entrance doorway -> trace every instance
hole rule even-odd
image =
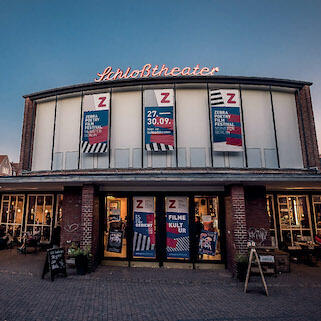
[[[124,194],[104,196],[105,206],[103,221],[103,258],[110,259],[132,261],[150,261],[159,262],[160,266],[164,262],[213,262],[221,263],[222,259],[221,244],[221,230],[219,212],[219,196],[199,195],[167,195],[162,192],[152,195],[141,196]]]
[[[196,244],[197,247],[196,252],[197,260],[202,261],[210,261],[221,260],[221,235],[219,217],[219,200],[217,196],[194,196],[195,216]]]
[[[128,199],[125,197],[121,197],[107,196],[105,199],[105,204],[104,227],[103,239],[104,241],[104,257],[127,259],[127,239],[128,239],[126,231],[128,218]]]

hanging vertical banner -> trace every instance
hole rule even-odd
[[[199,254],[201,255],[205,254],[213,256],[217,255],[216,254],[216,250],[218,235],[218,233],[216,232],[204,230],[202,230],[200,235],[199,246]]]
[[[105,94],[89,95],[84,96],[83,109],[84,110],[83,115],[82,140],[82,153],[102,153],[107,152],[108,148],[109,120],[110,98],[110,93],[103,93]]]
[[[145,149],[148,151],[155,151],[153,152],[174,150],[174,111],[173,113],[174,105],[174,91],[171,89],[163,89],[159,90],[144,90],[144,116],[145,138]]]
[[[213,145],[213,151],[224,151],[236,152],[243,151],[241,118],[240,115],[240,95],[238,90],[220,89],[218,90],[210,90],[210,100],[212,123]]]
[[[167,246],[167,258],[189,258],[189,228],[188,205],[188,197],[166,197],[166,226],[167,238],[166,242]]]
[[[133,229],[134,233],[133,242],[133,256],[140,257],[144,257],[151,258],[155,257],[155,218],[154,201],[154,197],[133,197],[133,206],[134,216]]]

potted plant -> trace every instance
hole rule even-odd
[[[69,251],[69,255],[74,257],[75,258],[75,262],[76,270],[78,275],[85,275],[88,271],[88,260],[91,255],[90,253],[90,249],[91,248],[87,247],[83,249],[78,247],[76,248],[70,248]]]
[[[245,281],[247,272],[248,264],[248,256],[246,255],[241,254],[237,254],[235,258],[236,263],[237,277],[240,281]]]

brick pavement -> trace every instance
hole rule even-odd
[[[267,278],[270,296],[263,295],[263,288],[255,276],[250,284],[250,293],[243,294],[243,284],[231,278],[229,273],[224,270],[219,271],[131,268],[99,266],[95,273],[84,276],[77,276],[73,270],[68,270],[69,274],[67,278],[57,278],[54,282],[50,282],[48,276],[42,281],[40,277],[44,258],[44,254],[17,255],[15,250],[0,251],[0,321],[47,320],[73,320],[77,321],[88,320],[169,320],[193,321],[200,320],[287,320],[295,321],[304,320],[319,320],[321,313],[321,268],[301,265],[291,265],[292,273]]]

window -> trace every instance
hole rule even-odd
[[[312,231],[311,222],[310,211],[308,203],[308,199],[306,195],[278,195],[278,203],[280,224],[281,234],[281,240],[284,244],[290,248],[300,248],[300,243],[312,241]]]
[[[20,242],[21,238],[21,233],[22,221],[24,209],[24,205],[25,199],[24,195],[2,195],[1,209],[0,222],[1,226],[5,233],[9,233],[15,238],[17,238]]]
[[[189,225],[189,198],[184,196],[175,197],[177,196],[169,197],[165,197],[166,221],[166,251],[168,259],[184,259],[186,260],[190,258],[190,248]]]
[[[25,221],[25,232],[31,233],[32,235],[39,232],[41,236],[41,240],[44,242],[50,243],[51,239],[52,231],[53,207],[53,195],[43,194],[39,194],[35,195],[28,195],[27,208],[27,213]]]
[[[321,197],[320,195],[318,196],[313,196],[312,199],[313,203],[313,207],[315,223],[316,233],[319,234],[321,233]]]

